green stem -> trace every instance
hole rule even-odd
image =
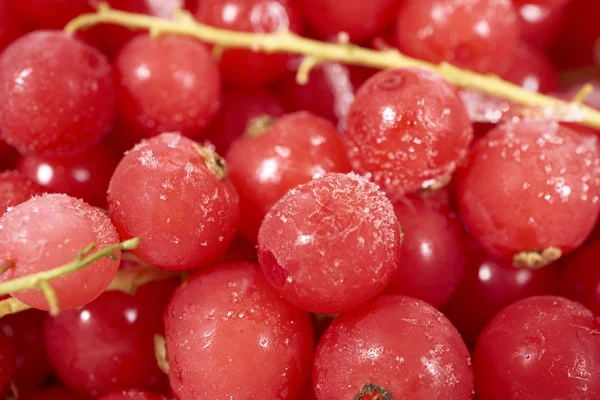
[[[118,244],[104,248],[91,255],[87,255],[93,247],[90,245],[77,256],[75,260],[65,265],[49,270],[17,278],[6,282],[0,283],[0,295],[8,294],[39,287],[44,281],[48,282],[82,269],[100,259],[108,257],[114,257],[115,250],[134,250],[140,243],[140,238],[133,238]]]

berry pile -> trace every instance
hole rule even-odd
[[[600,95],[600,2],[594,0],[135,0],[0,0],[0,400],[399,400],[600,400]],[[407,66],[377,70],[393,60]]]

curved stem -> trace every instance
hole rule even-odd
[[[87,266],[100,259],[107,257],[114,257],[115,250],[134,250],[140,243],[140,238],[133,238],[118,244],[104,248],[91,255],[87,254],[96,246],[92,244],[78,254],[74,261],[60,267],[30,275],[20,277],[6,282],[0,283],[0,295],[8,294],[34,288],[38,288],[44,282],[48,282],[79,270]]]
[[[31,307],[23,303],[15,298],[10,297],[10,298],[0,301],[0,318],[6,315],[13,314],[23,311],[31,309]]]
[[[528,91],[517,85],[504,81],[496,76],[475,73],[467,70],[463,70],[446,63],[438,65],[406,56],[394,49],[381,51],[373,50],[346,43],[327,43],[304,38],[288,31],[281,31],[269,34],[249,33],[221,29],[196,22],[189,12],[178,10],[177,20],[169,20],[111,9],[107,4],[101,4],[96,13],[84,14],[77,17],[67,24],[65,31],[72,34],[79,30],[103,23],[120,25],[133,29],[147,29],[153,37],[165,34],[175,34],[191,36],[223,49],[232,48],[245,48],[267,53],[282,52],[304,55],[312,58],[314,62],[332,61],[378,68],[409,67],[418,67],[434,71],[456,86],[471,89],[508,100],[526,107],[541,108],[543,115],[551,115],[562,116],[577,123],[600,129],[600,111],[587,106]],[[298,79],[304,81],[303,75]]]

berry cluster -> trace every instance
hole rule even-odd
[[[0,399],[49,400],[271,400],[444,400],[600,399],[600,150],[600,49],[600,2],[594,0],[151,0],[0,0]],[[404,67],[375,70],[397,62]]]

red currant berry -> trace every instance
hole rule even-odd
[[[291,189],[301,184],[306,183],[329,172],[350,172],[350,167],[345,154],[341,137],[331,122],[306,112],[299,112],[284,116],[275,122],[265,131],[258,136],[241,138],[234,142],[226,156],[229,176],[240,196],[240,217],[243,222],[239,228],[240,233],[250,242],[255,243],[262,220],[272,206]]]
[[[130,390],[115,392],[105,395],[98,400],[166,400],[163,396],[156,394],[150,392],[132,389]]]
[[[259,231],[258,242],[259,261],[267,279],[286,300],[298,308],[317,313],[331,314],[348,310],[373,298],[385,288],[399,264],[399,254],[401,239],[400,227],[394,214],[392,205],[376,185],[355,174],[331,173],[291,190],[273,206],[266,216]]]
[[[19,400],[82,400],[81,398],[69,390],[65,388],[58,386],[51,386],[53,387],[44,388],[34,392],[21,396],[19,392]]]
[[[21,21],[20,17],[16,15],[9,6],[7,1],[0,1],[0,52],[12,42],[27,32],[27,29],[23,21]]]
[[[24,176],[15,171],[7,171],[5,172],[0,172],[0,216],[6,211],[8,207],[15,206],[28,200],[34,195],[44,193],[44,188],[31,181]]]
[[[193,400],[203,398],[268,399],[296,399],[309,373],[313,349],[312,329],[308,315],[286,303],[271,288],[256,265],[244,262],[235,262],[227,264],[217,264],[190,277],[175,291],[165,316],[165,323],[170,382],[175,395],[181,400]]]
[[[115,90],[108,61],[100,52],[65,33],[52,31],[37,31],[26,35],[11,44],[0,56],[0,129],[4,138],[11,144],[25,152],[33,151],[47,155],[60,155],[81,151],[90,146],[109,131],[114,116]]]
[[[521,299],[533,296],[552,294],[558,270],[554,264],[539,269],[517,268],[489,255],[482,249],[473,243],[470,247],[467,266],[458,286],[442,310],[459,331],[470,348],[474,347],[475,343],[480,332],[493,317],[497,313],[505,307]]]
[[[218,68],[205,46],[191,38],[176,36],[165,36],[157,39],[141,34],[127,44],[119,54],[115,62],[115,74],[118,87],[118,118],[128,129],[135,142],[165,132],[178,132],[187,137],[197,137],[209,123],[219,107],[221,92],[220,78]]]
[[[108,207],[111,218],[122,238],[141,236],[143,242],[133,253],[152,265],[173,270],[187,270],[200,267],[221,256],[233,241],[239,220],[239,198],[232,184],[225,179],[224,160],[210,150],[197,146],[193,141],[177,134],[165,133],[141,143],[125,155],[115,171],[111,180],[108,193]]]
[[[270,33],[289,30],[294,33],[300,33],[301,27],[301,20],[297,11],[293,8],[291,0],[201,0],[195,15],[199,22],[219,28],[254,33]],[[223,52],[220,61],[220,67],[225,81],[238,85],[246,85],[259,86],[274,82],[285,74],[290,56],[282,53],[269,54],[243,49],[228,49]]]
[[[474,355],[474,364],[476,380],[476,392],[479,398],[488,400],[503,399],[559,399],[572,400],[600,398],[600,323],[589,310],[578,303],[559,297],[541,296],[522,300],[504,309],[491,321],[480,335]]]
[[[600,269],[597,262],[600,251],[600,240],[595,240],[588,243],[564,260],[558,281],[558,294],[579,302],[591,310],[597,315],[600,315]]]
[[[368,80],[358,91],[347,118],[346,143],[350,160],[355,170],[366,173],[394,199],[406,193],[428,187],[451,174],[466,155],[472,138],[472,126],[464,106],[453,87],[437,75],[429,71],[417,69],[390,69],[378,73]]]
[[[134,296],[119,292],[107,292],[92,302],[75,310],[65,311],[53,318],[48,319],[45,329],[46,344],[50,360],[56,373],[63,383],[80,393],[93,396],[101,396],[110,392],[134,387],[145,388],[154,388],[167,377],[159,370],[154,354],[153,335],[163,333],[162,314],[178,282],[168,280],[153,282],[140,288]]]
[[[120,241],[117,233],[109,219],[102,211],[83,202],[65,195],[44,195],[32,199],[13,208],[0,218],[0,263],[7,261],[14,265],[4,275],[8,275],[9,280],[59,267],[72,261],[93,242],[97,247],[90,254],[106,247],[115,245]],[[55,291],[61,309],[68,310],[88,303],[101,294],[108,286],[114,277],[118,268],[120,257],[120,251],[116,250],[113,259],[104,257],[83,269],[54,280],[49,283]],[[32,307],[48,311],[49,307],[44,296],[36,288],[11,294],[17,299]]]
[[[348,111],[355,97],[354,92],[374,73],[369,69],[329,62],[319,65],[310,71],[309,81],[303,85],[296,83],[296,73],[290,73],[280,82],[279,89],[282,100],[288,110],[295,111],[305,110],[328,119],[337,124],[340,128],[344,126]]]
[[[472,398],[473,376],[468,352],[457,331],[441,313],[426,303],[412,298],[397,296],[383,296],[359,308],[343,314],[335,319],[320,341],[313,366],[313,382],[316,399],[394,399],[398,398],[420,400],[462,400]]]
[[[463,273],[466,261],[465,236],[461,225],[453,211],[446,207],[439,206],[436,199],[429,199],[416,196],[410,196],[395,203],[394,209],[396,216],[401,224],[405,235],[400,254],[403,263],[406,267],[397,269],[386,289],[386,293],[402,294],[424,300],[433,306],[438,307],[445,303],[456,287]]]
[[[559,32],[559,28],[563,17],[565,5],[572,0],[512,0],[518,14],[521,36],[526,42],[538,48],[545,48],[554,41]]]
[[[218,154],[225,154],[233,141],[244,134],[252,125],[257,123],[259,118],[270,117],[278,117],[285,114],[285,109],[277,97],[268,91],[260,90],[249,90],[229,89],[224,92],[223,104],[206,133],[206,137],[215,147]]]
[[[599,172],[600,161],[595,145],[575,132],[556,123],[523,120],[515,123],[511,122],[500,125],[491,131],[474,146],[468,164],[456,175],[456,194],[461,218],[467,229],[487,250],[506,260],[513,260],[513,264],[533,267],[543,265],[578,247],[591,232],[600,211],[600,185]]]
[[[51,192],[68,194],[73,197],[80,198],[92,205],[106,208],[106,193],[111,176],[117,164],[117,160],[111,151],[104,146],[98,145],[83,153],[73,156],[60,158],[40,156],[32,154],[23,156],[18,162],[17,169],[23,174]]]
[[[401,0],[376,0],[372,1],[352,0],[346,0],[342,6],[337,0],[301,0],[303,13],[311,27],[315,31],[323,38],[330,38],[335,36],[340,32],[346,32],[352,41],[357,42],[367,40],[382,31],[393,19],[399,7]]]
[[[0,395],[4,396],[8,393],[9,389],[11,383],[14,370],[14,357],[10,341],[0,332]]]
[[[396,37],[399,49],[408,55],[436,63],[446,61],[456,66],[470,69],[480,72],[491,72],[500,73],[507,68],[519,39],[519,26],[516,12],[510,0],[406,0],[399,14],[396,27]]]
[[[553,66],[544,54],[540,51],[523,43],[521,43],[517,48],[512,59],[512,64],[507,71],[503,74],[503,78],[521,86],[529,91],[546,93],[555,91],[558,86],[558,77],[556,71]]]
[[[13,350],[15,363],[14,368],[13,381],[20,395],[35,389],[41,385],[51,373],[43,338],[43,326],[46,319],[46,313],[36,310],[28,310],[21,312],[5,316],[0,319],[0,332],[4,333],[10,342]]]

